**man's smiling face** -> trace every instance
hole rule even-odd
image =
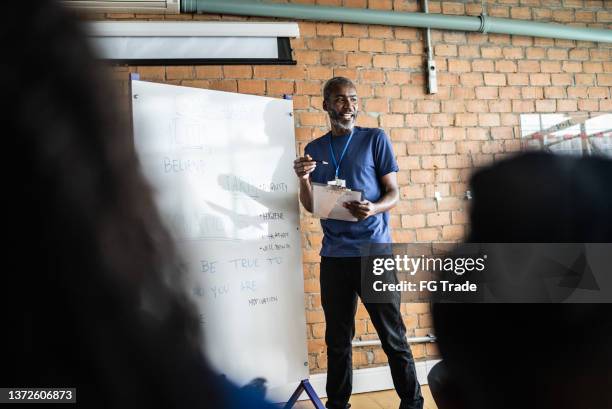
[[[358,112],[358,99],[356,90],[354,87],[347,85],[338,85],[333,89],[329,98],[323,102],[323,108],[329,115],[332,126],[343,132],[348,133],[353,129]]]

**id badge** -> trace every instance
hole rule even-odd
[[[328,181],[328,185],[339,187],[346,188],[346,181],[342,179],[336,178],[334,180],[330,181]]]

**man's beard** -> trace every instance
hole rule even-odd
[[[332,126],[337,128],[347,133],[351,132],[354,128],[357,115],[357,112],[353,113],[353,117],[351,119],[347,119],[343,118],[343,115],[336,111],[331,108],[328,112]]]

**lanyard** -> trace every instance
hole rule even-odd
[[[352,129],[349,137],[346,143],[340,156],[340,158],[337,163],[334,153],[332,144],[332,140],[333,136],[330,132],[330,141],[329,145],[330,149],[330,154],[333,164],[335,168],[335,176],[337,180],[338,178],[340,165],[342,161],[353,135],[353,131]]]

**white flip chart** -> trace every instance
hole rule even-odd
[[[292,387],[308,376],[308,365],[298,201],[298,182],[292,169],[296,154],[291,101],[271,98],[137,81],[132,81],[132,96],[135,145],[144,173],[156,190],[156,200],[181,252],[189,273],[189,292],[198,306],[205,339],[204,349],[208,359],[216,369],[238,384],[244,384],[257,377],[266,378],[272,400],[287,400]]]

